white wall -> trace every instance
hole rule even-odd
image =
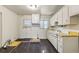
[[[31,28],[23,28],[23,20],[26,19],[31,19],[31,16],[29,15],[25,16],[27,15],[22,16],[24,15],[19,15],[18,21],[19,20],[20,20],[19,33],[19,38],[30,38],[31,36]]]
[[[23,28],[23,19],[27,19],[31,20],[29,19],[33,20],[32,19],[31,15],[26,15],[22,16],[24,15],[19,15],[20,25],[19,29],[20,28],[19,34],[20,33],[19,37],[22,38],[33,38],[37,37],[37,32],[39,32],[39,38],[44,39],[48,38],[47,37],[47,29],[40,29],[39,25],[38,27],[31,26],[33,27],[29,28]],[[49,20],[50,16],[42,16],[40,20]]]
[[[5,42],[9,39],[14,40],[18,38],[18,23],[17,14],[2,6],[0,6],[0,11],[2,14],[2,42]]]

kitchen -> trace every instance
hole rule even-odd
[[[4,45],[8,46],[6,45],[8,44],[4,44],[8,41],[11,40],[12,42],[16,40],[17,39],[21,39],[26,41],[26,39],[28,43],[29,39],[32,42],[40,42],[40,40],[44,40],[45,43],[45,40],[50,41],[48,42],[52,45],[51,47],[53,46],[57,52],[62,53],[78,53],[79,51],[79,5],[38,5],[40,6],[36,5],[30,5],[30,9],[28,5],[27,4],[27,8],[25,8],[25,5],[17,6],[19,5],[3,5],[5,6],[0,6],[0,13],[1,11],[0,15],[1,15],[2,15],[2,19],[1,16],[0,17],[0,21],[2,22],[2,26],[0,23],[0,32],[1,34],[0,47],[3,47],[4,49]],[[34,8],[39,8],[36,10],[32,9]],[[45,50],[44,52],[44,48],[43,46],[43,51],[42,51],[44,54]],[[31,40],[30,39],[33,39],[35,40]],[[12,51],[11,49],[10,53]]]

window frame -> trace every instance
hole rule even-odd
[[[32,20],[28,19],[24,19],[23,22],[23,27],[25,28],[32,27]],[[26,20],[28,25],[25,25],[25,24]],[[30,22],[30,26],[29,24]],[[28,24],[28,22],[29,22],[29,23]]]
[[[48,29],[48,20],[41,20],[40,19],[40,23],[42,21],[43,23],[42,22],[43,26],[42,27],[40,26],[41,29]],[[44,26],[45,21],[47,21],[47,28],[45,28],[45,24]]]

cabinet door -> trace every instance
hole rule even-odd
[[[72,16],[79,14],[79,5],[70,5],[69,8],[69,15]]]
[[[52,26],[52,17],[50,20],[50,26]]]
[[[2,38],[2,13],[0,13],[0,46],[1,48]]]
[[[57,20],[58,22],[58,15],[56,13],[54,16],[54,25]]]
[[[70,24],[70,20],[69,13],[69,7],[68,6],[64,6],[63,9],[63,25],[65,25]]]
[[[53,41],[54,37],[51,35],[50,35],[48,40],[50,41],[53,46],[54,46],[54,39]]]
[[[56,49],[57,51],[57,38],[56,37],[52,40],[54,40],[54,46]]]
[[[50,26],[54,26],[54,18],[53,16],[50,20]]]
[[[64,44],[63,42],[64,46],[64,53],[78,53],[79,51],[79,41],[78,37],[63,37]]]
[[[62,25],[62,10],[61,8],[58,12],[58,25]]]
[[[64,45],[58,45],[58,52],[63,53],[63,47],[62,46]]]
[[[58,52],[62,53],[63,51],[63,39],[59,37],[58,40]]]
[[[53,35],[53,42],[52,43],[55,48],[56,48],[55,45],[55,37]]]

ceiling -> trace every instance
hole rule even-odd
[[[33,10],[28,8],[27,5],[4,5],[5,7],[17,13],[17,14],[24,15],[36,13],[38,13],[42,15],[52,15],[53,14],[63,6],[61,5],[39,5],[39,8],[37,10]]]

